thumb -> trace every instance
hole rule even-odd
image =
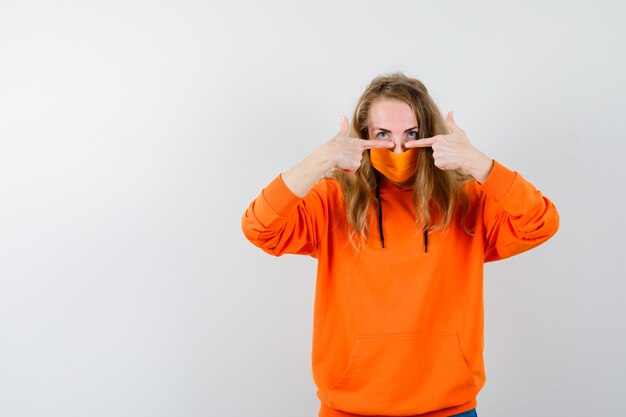
[[[463,131],[456,124],[452,111],[450,111],[447,115],[446,120],[446,124],[449,129],[452,133],[462,133]]]
[[[348,136],[349,130],[349,122],[346,116],[344,114],[342,117],[340,128],[338,134],[339,135],[344,136]]]

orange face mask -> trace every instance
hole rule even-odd
[[[370,150],[370,161],[372,166],[387,178],[391,182],[399,184],[406,182],[416,171],[416,165],[418,148],[413,148],[409,149],[399,154],[393,152],[387,149],[381,148],[375,148]]]

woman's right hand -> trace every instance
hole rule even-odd
[[[340,129],[330,140],[319,147],[308,157],[299,164],[282,174],[282,179],[290,190],[300,197],[304,197],[316,182],[323,178],[326,173],[332,169],[341,169],[347,172],[354,173],[361,165],[363,153],[366,149],[379,148],[393,148],[395,144],[391,141],[378,139],[366,140],[359,138],[349,137],[349,123],[347,118],[343,115]]]
[[[360,167],[362,159],[363,153],[366,149],[379,148],[393,148],[394,145],[392,141],[378,139],[366,140],[348,136],[349,130],[349,123],[347,117],[343,116],[339,131],[327,142],[318,148],[315,153],[321,162],[322,160],[327,171],[336,168],[353,173]]]

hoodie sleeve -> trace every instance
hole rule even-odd
[[[244,234],[251,243],[268,253],[277,256],[287,253],[310,255],[317,258],[319,240],[327,221],[328,213],[326,201],[327,184],[324,180],[317,183],[304,199],[297,196],[286,186],[280,174],[273,180],[249,206],[242,217],[242,229]]]
[[[478,189],[483,191],[483,219],[485,234],[485,262],[494,261],[512,256],[530,249],[539,245],[547,240],[555,234],[559,226],[559,215],[553,203],[518,173],[511,171],[495,160],[492,171],[483,184],[478,185]]]

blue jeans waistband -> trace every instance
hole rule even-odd
[[[474,409],[463,412],[450,417],[477,417],[477,413],[475,407]]]

